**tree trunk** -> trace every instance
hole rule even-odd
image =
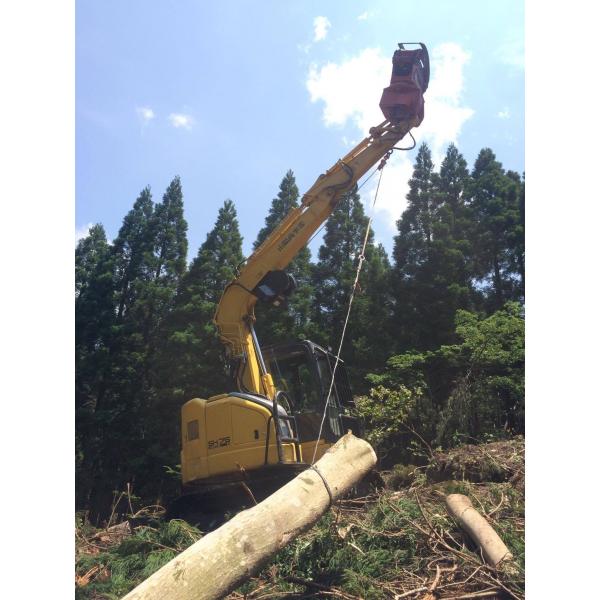
[[[498,310],[502,308],[503,302],[503,298],[502,281],[500,269],[499,260],[497,252],[494,252],[493,266],[494,268],[494,278],[495,305],[495,309]]]
[[[446,497],[446,506],[449,513],[459,524],[460,526],[482,550],[485,561],[492,566],[496,567],[503,561],[508,561],[513,558],[511,553],[495,531],[485,518],[480,515],[473,507],[469,498],[461,494],[451,494]]]
[[[180,554],[125,596],[122,600],[200,600],[221,598],[234,590],[259,569],[276,553],[317,522],[333,501],[347,493],[376,464],[376,455],[368,443],[348,433],[339,440],[313,467],[306,470],[255,507],[242,512],[218,529],[207,535]]]

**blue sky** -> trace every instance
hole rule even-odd
[[[76,9],[76,234],[80,236],[91,223],[101,222],[112,239],[141,189],[149,184],[157,202],[175,174],[182,179],[191,259],[207,236],[226,197],[235,201],[247,255],[286,170],[293,169],[301,192],[366,134],[367,128],[383,120],[377,105],[383,88],[389,83],[392,53],[400,41],[425,41],[432,57],[432,80],[426,99],[424,123],[414,131],[417,142],[428,141],[438,165],[449,142],[455,142],[471,166],[481,147],[491,147],[506,168],[524,172],[524,40],[523,5],[521,1],[438,2],[416,1],[223,1],[216,3],[183,0],[105,1],[77,0]],[[373,218],[376,237],[391,252],[396,220],[401,213],[415,151],[395,154],[385,171]],[[369,211],[374,187],[363,187],[363,199]]]

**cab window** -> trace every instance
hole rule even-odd
[[[268,360],[270,371],[277,389],[284,391],[291,397],[295,412],[310,411],[318,410],[320,391],[318,384],[315,380],[311,369],[307,362],[306,355],[302,350],[280,357],[271,356]]]

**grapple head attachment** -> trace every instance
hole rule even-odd
[[[417,118],[416,127],[420,124],[424,116],[424,100],[423,95],[428,86],[430,71],[428,51],[424,44],[419,43],[420,49],[406,50],[402,42],[393,55],[393,66],[391,79],[389,87],[385,88],[380,103],[380,107],[386,119],[394,124]]]

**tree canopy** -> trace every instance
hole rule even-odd
[[[356,187],[343,197],[325,225],[322,245],[314,262],[308,249],[300,251],[288,268],[299,284],[287,307],[256,306],[257,334],[263,345],[306,338],[337,351],[357,267],[363,257],[362,270],[342,351],[357,398],[357,407],[384,456],[406,453],[417,438],[428,444],[450,445],[465,437],[477,440],[524,431],[524,241],[525,177],[504,169],[490,148],[482,148],[471,170],[456,146],[450,144],[438,170],[425,143],[417,151],[405,209],[398,221],[391,259],[370,230],[362,258],[362,246],[369,220]],[[221,346],[212,320],[222,292],[244,259],[235,202],[225,200],[210,231],[188,266],[188,242],[181,180],[175,176],[157,204],[149,187],[141,189],[112,243],[100,223],[93,226],[75,248],[76,410],[76,503],[95,519],[107,515],[115,492],[131,483],[136,493],[151,502],[164,502],[177,490],[171,473],[180,461],[179,409],[186,400],[232,391]],[[301,199],[292,169],[285,173],[254,243],[255,250]]]

